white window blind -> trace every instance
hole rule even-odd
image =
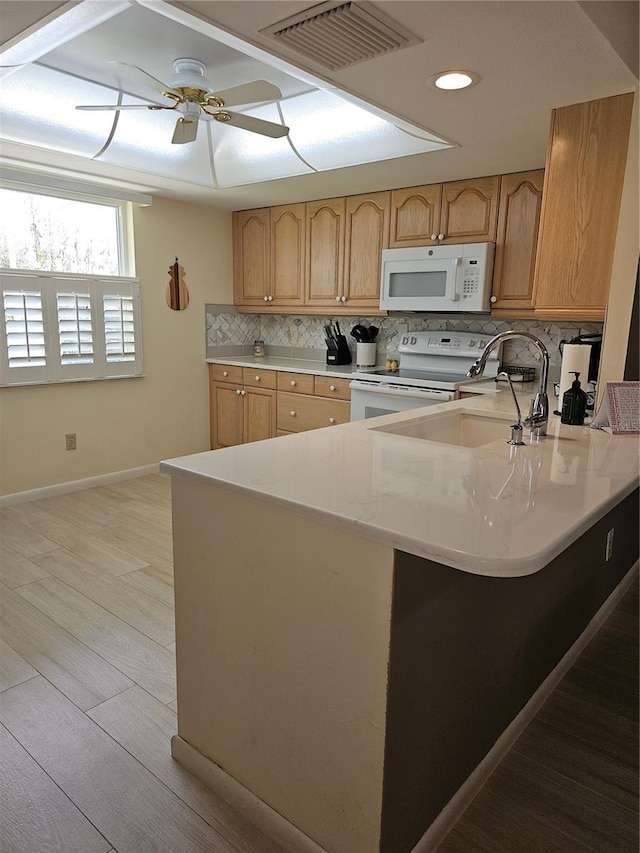
[[[138,376],[142,374],[142,361],[139,283],[136,279],[117,277],[58,276],[6,273],[1,275],[4,316],[4,332],[0,337],[0,384],[5,386],[37,383]]]

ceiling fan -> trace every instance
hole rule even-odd
[[[152,103],[131,105],[80,105],[75,109],[90,111],[108,110],[113,111],[144,109],[153,110],[176,110],[180,113],[172,139],[173,144],[191,143],[196,139],[199,120],[203,118],[216,121],[273,138],[280,138],[288,134],[289,130],[287,126],[228,111],[227,107],[278,100],[283,96],[278,87],[264,80],[258,80],[237,86],[215,93],[210,82],[205,77],[206,66],[200,60],[189,58],[179,58],[174,61],[175,74],[166,84],[136,66],[121,62],[115,63],[132,69],[144,76],[147,86],[151,82],[171,103],[165,105]]]

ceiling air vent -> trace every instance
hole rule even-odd
[[[391,19],[367,2],[323,2],[260,31],[264,35],[274,39],[284,46],[331,70],[338,70],[420,42],[419,38]]]

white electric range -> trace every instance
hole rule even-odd
[[[351,391],[351,420],[359,420],[455,400],[460,386],[497,376],[500,355],[498,347],[489,357],[483,376],[471,380],[467,375],[467,371],[482,352],[491,337],[483,334],[457,332],[423,331],[403,334],[398,349],[399,356],[399,370],[391,372],[383,368],[359,371],[352,374]]]

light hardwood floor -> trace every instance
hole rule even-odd
[[[153,475],[0,509],[0,852],[5,853],[113,853],[192,853],[286,853],[282,848],[171,760],[168,741],[176,731],[170,493],[168,477]],[[636,583],[521,737],[439,849],[440,853],[569,853],[638,850],[638,724],[637,719],[638,611]]]

